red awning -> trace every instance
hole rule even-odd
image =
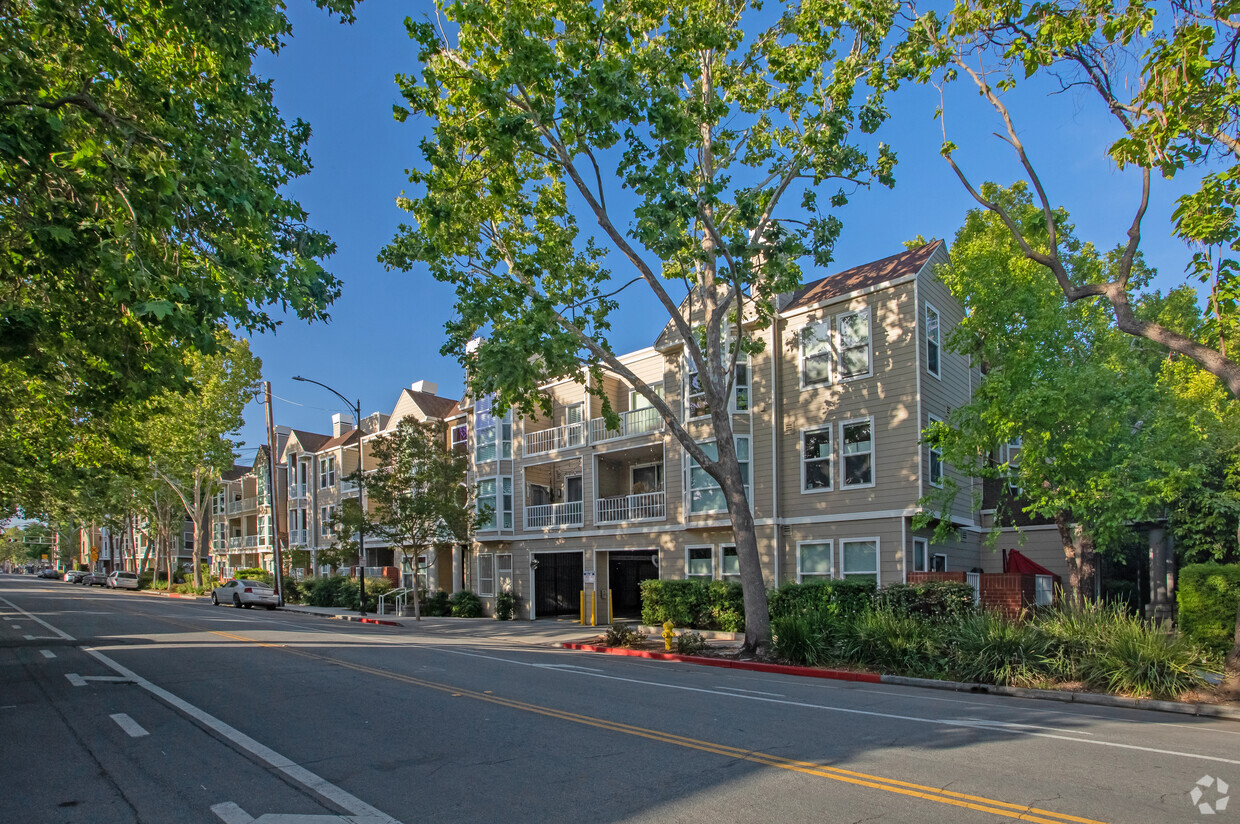
[[[1011,573],[1043,575],[1055,575],[1051,571],[1027,557],[1016,549],[1007,550],[1006,556],[1005,571]]]

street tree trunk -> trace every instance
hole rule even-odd
[[[1069,572],[1069,597],[1074,606],[1080,607],[1092,594],[1095,570],[1094,545],[1093,539],[1080,524],[1070,523],[1068,512],[1061,512],[1056,517],[1056,523]]]

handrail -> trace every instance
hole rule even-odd
[[[409,588],[402,588],[388,591],[384,593],[380,594],[378,601],[378,612],[380,615],[385,614],[385,599],[391,596],[396,596],[396,601],[398,612],[400,608],[400,596],[405,595],[409,592]]]

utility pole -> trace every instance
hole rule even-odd
[[[279,606],[284,606],[284,591],[282,577],[282,557],[279,540],[280,532],[278,527],[280,508],[280,497],[277,483],[276,460],[277,460],[271,385],[270,381],[263,381],[266,410],[267,438],[269,450],[268,471],[271,507],[271,535],[274,554],[274,576],[275,588]]]

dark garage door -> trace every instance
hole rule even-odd
[[[535,613],[537,618],[565,615],[580,615],[580,596],[583,586],[583,554],[574,552],[566,553],[536,553],[534,557],[538,564],[535,573]]]
[[[658,578],[658,570],[652,560],[652,551],[634,552],[613,552],[609,553],[608,571],[609,575],[608,580],[612,593],[613,603],[613,618],[639,618],[641,613],[640,583],[645,580]]]

